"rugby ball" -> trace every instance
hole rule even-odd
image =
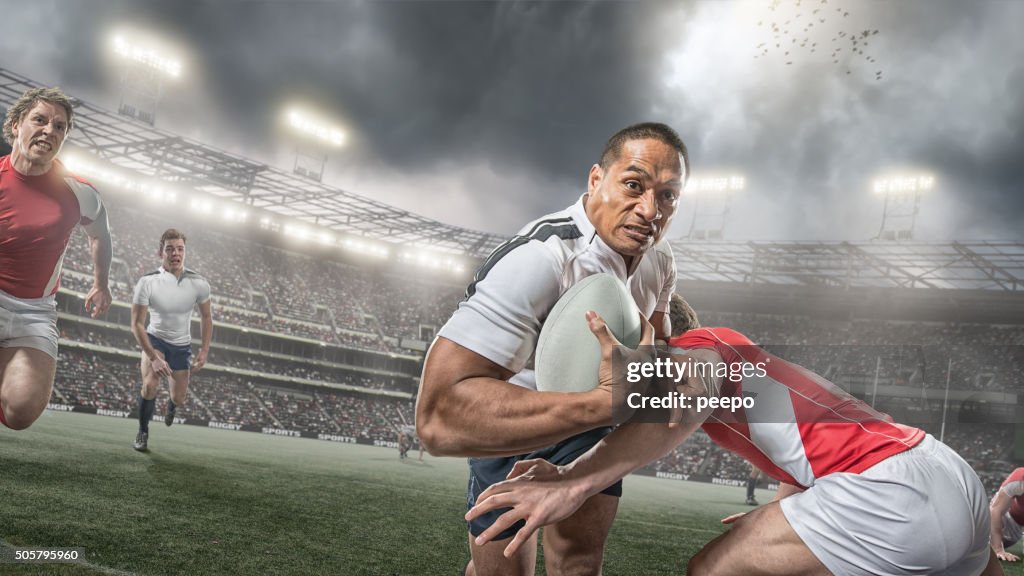
[[[636,349],[641,339],[642,327],[638,309],[626,287],[613,275],[602,273],[590,276],[579,282],[562,295],[547,317],[540,334],[534,358],[536,384],[539,391],[580,392],[592,390],[598,385],[601,351],[599,342],[590,330],[585,313],[591,309],[601,316],[621,344]]]

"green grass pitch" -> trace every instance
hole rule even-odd
[[[464,522],[466,461],[453,458],[398,459],[397,450],[182,426],[167,428],[153,421],[148,455],[130,448],[137,422],[82,414],[46,413],[30,430],[17,433],[0,430],[0,538],[5,546],[84,547],[89,565],[0,565],[1,574],[123,574],[127,575],[214,574],[218,575],[289,574],[398,575],[459,574],[468,557]],[[723,530],[719,518],[745,509],[743,489],[630,476],[604,561],[606,574],[683,574],[687,558]],[[769,492],[758,492],[763,501],[770,499]]]

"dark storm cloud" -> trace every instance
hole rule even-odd
[[[169,88],[157,122],[162,126],[287,168],[294,147],[278,131],[281,106],[297,97],[331,111],[352,132],[352,144],[331,157],[326,178],[334,183],[449,222],[508,233],[529,219],[568,204],[583,188],[588,167],[611,132],[633,121],[662,118],[677,127],[690,146],[695,172],[727,167],[746,174],[750,187],[732,201],[726,235],[733,238],[866,238],[876,232],[882,204],[869,194],[871,177],[893,165],[921,166],[937,173],[941,188],[924,201],[918,223],[920,235],[931,238],[1020,237],[1017,224],[1024,212],[1019,186],[1024,145],[1021,94],[1024,56],[1014,26],[1024,19],[1024,2],[826,2],[850,13],[818,24],[819,45],[830,45],[831,34],[877,28],[866,60],[844,55],[837,66],[824,50],[753,58],[764,29],[754,26],[770,2],[206,2],[101,2],[4,3],[9,33],[2,38],[0,65],[45,82],[59,83],[110,108],[116,106],[116,78],[100,47],[115,24],[157,31],[186,48],[186,80]],[[675,232],[685,231],[691,205],[684,202]],[[795,2],[780,2],[781,10],[794,10]]]
[[[684,104],[663,106],[679,125],[695,127],[694,156],[697,171],[703,165],[735,166],[747,174],[751,189],[737,196],[730,219],[731,237],[864,239],[878,231],[882,201],[869,193],[873,176],[903,166],[930,170],[938,176],[941,189],[924,197],[917,229],[920,237],[935,239],[975,237],[1020,237],[1018,223],[1024,211],[1017,189],[1024,172],[1011,158],[1022,156],[1018,90],[1006,82],[1021,70],[1022,43],[1015,39],[1015,26],[1024,16],[1021,3],[902,2],[898,3],[845,3],[849,19],[820,27],[817,41],[828,46],[839,31],[880,30],[869,50],[877,62],[869,65],[860,57],[839,56],[839,65],[826,55],[794,50],[792,56],[760,59],[730,57],[735,51],[723,30],[737,30],[735,7],[724,3],[701,4],[697,16],[684,22],[689,42],[676,49],[675,61],[704,73],[689,73],[663,93],[666,99]],[[750,47],[768,38],[754,36],[745,40]],[[720,37],[711,37],[708,29],[719,29]],[[883,70],[883,80],[875,80],[877,70]]]

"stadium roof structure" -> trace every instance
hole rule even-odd
[[[179,184],[216,196],[324,226],[343,233],[399,244],[429,247],[481,259],[507,238],[447,224],[295,174],[148,125],[82,101],[76,101],[76,128],[68,139],[72,144],[117,166],[141,175]],[[862,242],[695,241],[679,239],[670,241],[676,258],[679,281],[722,282],[753,285],[812,286],[839,288],[908,288],[1018,292],[1024,289],[1024,242],[987,241],[942,243],[866,241]],[[0,67],[0,106],[9,106],[27,89],[41,84]]]
[[[160,129],[80,100],[75,100],[75,129],[69,137],[69,143],[114,165],[141,175],[184,186],[219,197],[326,227],[342,233],[386,242],[460,253],[481,259],[504,240],[503,236],[476,231],[444,223],[274,167]],[[0,67],[0,104],[7,108],[26,90],[41,84]]]
[[[942,243],[900,242],[786,242],[692,241],[679,239],[670,241],[677,264],[679,281],[692,281],[827,287],[836,288],[909,288],[1019,292],[1024,290],[1024,242],[981,241]]]

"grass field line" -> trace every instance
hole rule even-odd
[[[137,576],[136,573],[117,569],[92,563],[86,560],[81,560],[70,564],[76,564],[95,571],[113,576]],[[17,548],[32,548],[32,546],[12,546],[0,538],[0,549],[13,550]],[[47,548],[45,545],[38,548]]]

